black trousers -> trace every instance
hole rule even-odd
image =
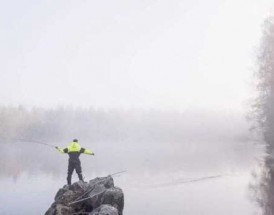
[[[79,181],[80,180],[84,181],[83,180],[82,171],[80,159],[79,161],[75,161],[75,160],[73,161],[69,160],[68,167],[67,183],[69,185],[71,185],[71,182],[72,174],[75,168],[77,174],[78,174]]]

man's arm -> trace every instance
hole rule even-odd
[[[90,155],[95,155],[94,152],[93,152],[90,150],[83,148],[81,148],[80,153],[82,153]]]
[[[65,148],[63,149],[57,146],[54,147],[61,153],[68,153],[68,148]]]

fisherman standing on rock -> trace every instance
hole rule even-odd
[[[66,153],[69,155],[68,166],[67,184],[71,186],[71,182],[72,174],[75,168],[77,175],[78,173],[79,180],[83,181],[83,177],[82,173],[81,162],[79,158],[80,154],[82,153],[90,155],[96,155],[92,151],[81,147],[77,139],[74,139],[72,143],[66,148],[63,149],[57,146],[55,147],[58,151],[62,153]]]

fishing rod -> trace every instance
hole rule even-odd
[[[110,176],[114,176],[119,174],[127,172],[127,170],[122,170],[124,171],[117,172],[110,175]]]
[[[174,182],[164,183],[153,185],[147,185],[144,187],[149,188],[158,188],[165,187],[176,186],[176,185],[192,183],[208,180],[214,179],[227,176],[232,175],[230,174],[224,174],[220,175],[216,175],[205,177],[196,178],[187,180],[179,180]]]
[[[87,199],[93,198],[94,196],[98,194],[98,193],[91,197],[88,197],[83,199],[84,196],[92,191],[95,187],[95,185],[96,185],[102,182],[103,181],[99,181],[97,182],[94,184],[93,184],[91,188],[86,190],[84,193],[75,199],[73,200],[75,201],[70,202],[69,205],[75,204],[76,203],[81,202]],[[108,175],[111,176],[115,176],[115,175],[127,172],[127,170],[123,170],[125,171],[121,171]],[[102,180],[104,181],[107,179]],[[105,192],[104,190],[103,192]]]
[[[92,198],[105,192],[105,190],[102,191],[93,195],[89,197],[84,198],[77,201],[72,201],[74,202],[69,203],[69,206],[73,204],[74,204],[85,201],[85,200],[92,199]]]
[[[47,146],[56,148],[56,146],[54,145],[39,141],[35,140],[20,139],[16,140],[20,142],[36,143],[38,144]]]

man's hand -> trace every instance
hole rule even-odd
[[[60,147],[56,146],[54,147],[57,149]]]
[[[91,155],[93,155],[94,157],[95,153],[93,151]]]

